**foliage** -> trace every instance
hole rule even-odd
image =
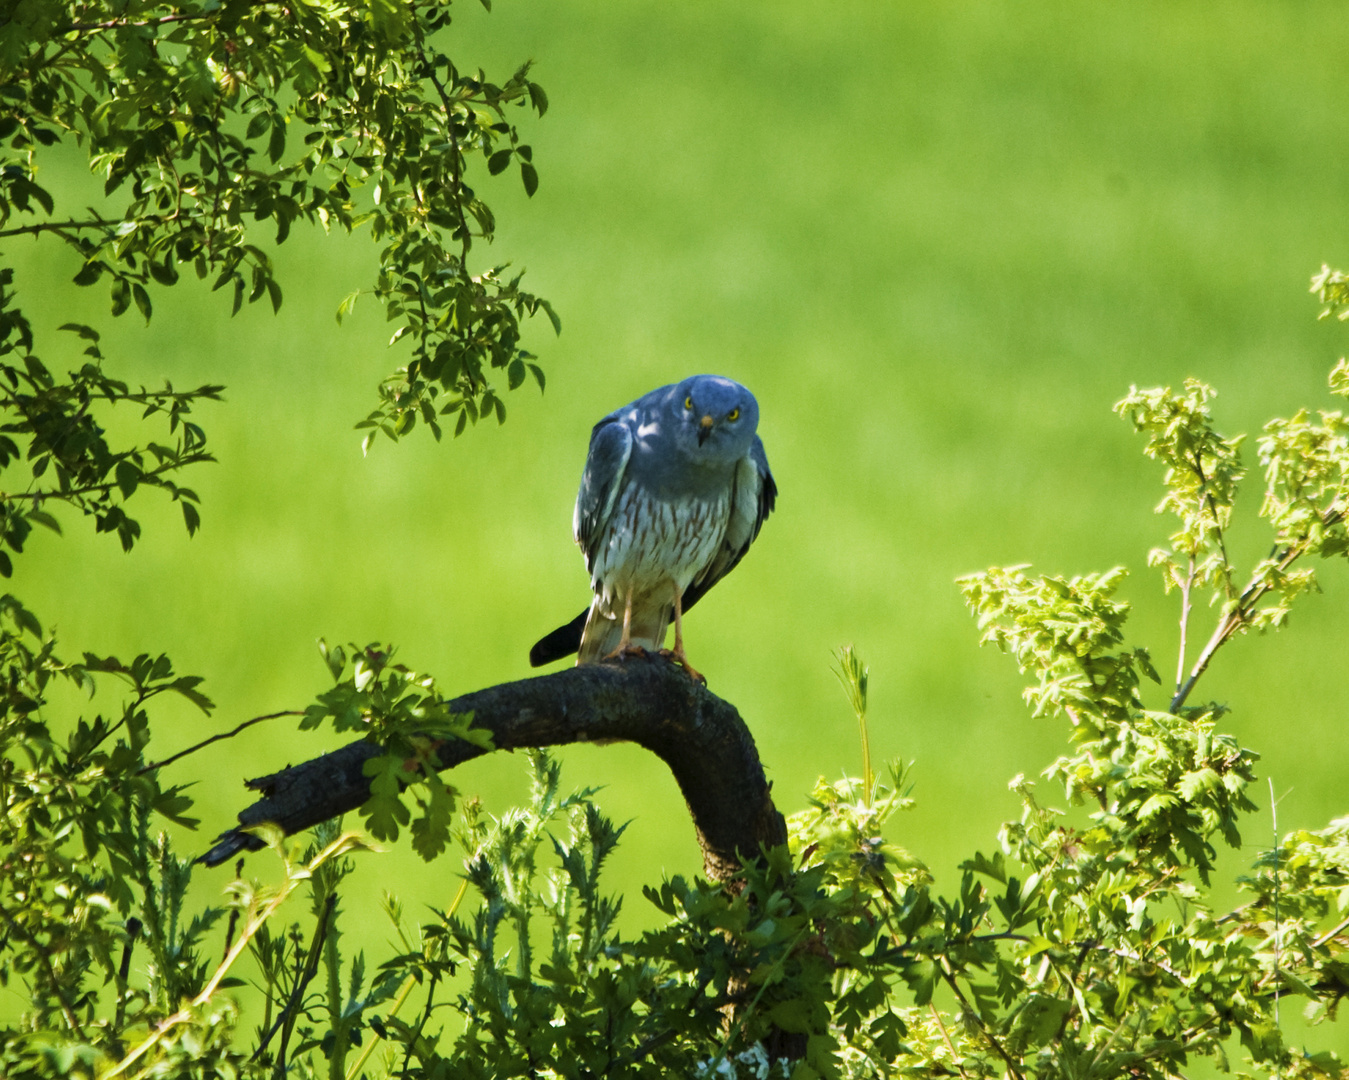
[[[511,112],[522,107],[544,114],[548,98],[524,65],[499,84],[455,62],[441,47],[452,20],[449,0],[414,3],[187,3],[24,0],[6,8],[0,31],[0,239],[30,237],[68,249],[78,260],[77,285],[108,283],[113,316],[135,309],[150,319],[156,291],[176,285],[184,267],[232,296],[232,311],[264,298],[277,310],[283,291],[257,233],[265,222],[283,244],[297,220],[351,232],[366,225],[381,248],[372,291],[396,326],[392,340],[410,337],[413,358],[380,386],[378,405],[361,425],[397,438],[421,420],[439,437],[444,415],[454,419],[456,435],[485,415],[506,416],[492,376],[500,372],[513,390],[532,372],[541,389],[544,375],[520,342],[520,320],[541,310],[560,328],[547,302],[522,290],[504,266],[471,266],[473,242],[492,240],[496,217],[468,180],[472,161],[495,175],[515,164],[529,195],[539,184],[531,147],[522,141]],[[54,403],[82,394],[91,378],[102,401],[124,400],[89,371],[64,383],[31,358],[32,328],[14,304],[7,270],[0,341],[24,355],[0,371],[14,388],[25,382],[54,396],[37,411],[51,423]],[[74,197],[75,214],[58,206],[58,193],[43,185],[43,162],[78,146],[102,187]],[[178,396],[178,406],[217,394],[218,387]],[[67,446],[101,464],[79,440],[66,436]],[[353,293],[338,309],[339,320],[357,299]],[[5,404],[22,413],[21,394]],[[22,434],[51,438],[42,428]]]
[[[353,645],[349,676],[347,651],[320,641],[320,651],[336,684],[305,711],[300,729],[309,729],[330,721],[335,731],[358,731],[381,747],[382,753],[366,762],[364,773],[371,778],[371,795],[360,811],[368,830],[379,840],[396,841],[400,826],[411,826],[414,849],[428,861],[441,853],[448,843],[455,804],[452,789],[437,775],[436,746],[450,739],[465,739],[486,750],[493,749],[490,733],[472,727],[471,716],[450,713],[433,680],[392,662],[392,649],[372,645],[360,650]],[[421,812],[414,822],[401,796],[411,784]]]
[[[210,711],[197,677],[178,675],[166,656],[60,658],[55,639],[15,595],[0,596],[0,979],[26,1006],[0,1028],[0,1072],[7,1076],[863,1076],[1168,1077],[1206,1058],[1225,1070],[1238,1044],[1253,1074],[1342,1076],[1339,1060],[1292,1045],[1281,1023],[1281,1002],[1301,998],[1313,1023],[1332,1018],[1349,986],[1349,819],[1279,837],[1239,882],[1247,901],[1229,912],[1214,906],[1219,845],[1237,846],[1253,812],[1257,755],[1221,732],[1222,705],[1189,703],[1199,679],[1233,635],[1283,627],[1297,598],[1316,587],[1314,561],[1348,554],[1349,420],[1329,410],[1269,422],[1257,443],[1271,553],[1242,575],[1225,545],[1244,475],[1241,442],[1213,428],[1211,388],[1192,380],[1180,391],[1135,388],[1119,405],[1165,470],[1162,506],[1180,526],[1148,559],[1182,605],[1175,688],[1154,702],[1152,652],[1129,639],[1120,569],[1068,579],[997,567],[960,583],[984,639],[1016,657],[1034,715],[1068,720],[1070,750],[1045,770],[1069,806],[1055,810],[1025,776],[1011,781],[1024,809],[990,851],[970,854],[951,893],[881,831],[910,802],[906,769],[874,778],[867,734],[867,669],[853,649],[839,653],[839,673],[863,741],[862,779],[821,780],[791,824],[791,844],[748,862],[735,883],[672,879],[645,891],[657,925],[636,937],[623,933],[601,875],[622,834],[585,790],[564,796],[557,762],[533,752],[529,803],[493,821],[430,768],[438,740],[484,738],[447,707],[433,680],[394,662],[391,647],[322,648],[334,685],[302,714],[301,727],[356,731],[380,745],[363,822],[375,838],[395,843],[405,827],[426,860],[457,847],[465,877],[453,903],[411,928],[396,898],[385,903],[399,945],[386,960],[344,955],[342,898],[365,843],[330,822],[304,851],[266,834],[281,869],[275,885],[236,879],[222,904],[200,904],[164,823],[191,828],[191,800],[149,755],[151,714],[168,694]],[[543,374],[520,344],[520,319],[550,308],[499,267],[470,267],[473,240],[491,240],[496,220],[467,180],[471,164],[496,175],[515,164],[530,195],[539,179],[509,110],[548,106],[527,65],[497,84],[440,51],[451,16],[448,3],[74,4],[21,0],[0,16],[0,236],[64,245],[78,257],[77,285],[109,284],[112,315],[143,314],[187,266],[241,304],[283,295],[256,228],[267,221],[281,244],[299,219],[349,231],[368,225],[381,250],[373,290],[413,352],[362,426],[397,438],[413,428],[505,416],[493,371],[512,389]],[[74,371],[40,358],[9,269],[0,268],[0,470],[26,469],[0,496],[0,574],[10,577],[35,524],[60,531],[52,505],[65,503],[130,549],[141,533],[126,504],[153,487],[180,504],[189,533],[198,527],[197,497],[177,473],[212,458],[193,410],[223,388],[137,389],[108,375],[95,328],[68,324],[84,348]],[[60,214],[40,168],[61,147],[82,149],[104,186],[90,209]],[[1345,317],[1346,276],[1328,268],[1312,283],[1327,316]],[[122,446],[110,435],[129,406],[168,433]],[[1217,624],[1191,663],[1187,630],[1204,595]],[[1332,372],[1331,391],[1349,397],[1349,364]]]
[[[1349,987],[1349,823],[1282,836],[1239,881],[1249,900],[1226,913],[1213,906],[1219,844],[1237,847],[1252,812],[1257,755],[1221,732],[1222,706],[1187,702],[1211,655],[1237,631],[1282,627],[1292,602],[1313,583],[1298,559],[1341,556],[1346,452],[1340,413],[1271,421],[1259,443],[1274,550],[1240,590],[1222,538],[1236,506],[1240,443],[1212,429],[1210,388],[1192,382],[1181,391],[1135,390],[1121,403],[1167,471],[1163,509],[1177,514],[1182,528],[1152,561],[1190,619],[1193,592],[1208,591],[1219,625],[1202,665],[1181,666],[1165,708],[1148,705],[1149,683],[1161,683],[1147,649],[1129,643],[1120,569],[1068,579],[998,567],[960,582],[985,640],[1012,654],[1030,679],[1025,695],[1034,715],[1068,719],[1071,750],[1045,770],[1069,805],[1055,810],[1025,776],[1012,780],[1024,812],[1002,828],[997,848],[965,859],[956,891],[944,892],[920,863],[881,837],[888,818],[909,805],[907,772],[893,765],[884,780],[822,780],[790,825],[791,844],[748,862],[735,883],[672,879],[646,890],[658,924],[635,937],[619,930],[620,899],[604,893],[601,874],[623,831],[600,812],[589,789],[563,796],[558,763],[534,751],[529,803],[491,820],[473,799],[460,804],[428,765],[437,739],[479,738],[468,717],[450,715],[432,680],[393,662],[391,648],[323,649],[334,683],[302,716],[302,726],[361,732],[385,748],[372,765],[366,827],[391,843],[409,826],[414,848],[430,860],[456,845],[466,873],[454,903],[414,929],[393,897],[385,902],[399,946],[382,962],[343,955],[341,900],[358,842],[330,823],[302,855],[269,838],[283,862],[280,885],[234,882],[226,906],[187,911],[190,867],[151,826],[155,813],[183,823],[190,802],[146,761],[149,704],[170,691],[209,709],[194,679],[176,676],[166,659],[60,661],[37,621],[11,598],[3,606],[3,655],[10,674],[4,763],[6,908],[0,975],[21,982],[31,1008],[3,1034],[7,1075],[630,1076],[1176,1076],[1206,1057],[1225,1070],[1237,1044],[1254,1074],[1339,1077],[1339,1060],[1289,1043],[1279,1009],[1301,998],[1311,1021],[1332,1018]],[[118,718],[81,721],[63,746],[45,718],[56,677],[80,690],[109,674],[131,687]],[[866,748],[868,669],[851,648],[839,653],[839,673]],[[233,996],[251,978],[257,1033],[246,1038]],[[309,894],[309,924],[281,921],[280,905],[299,888]],[[224,961],[204,959],[223,923]]]

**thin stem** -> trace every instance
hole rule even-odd
[[[1218,514],[1216,503],[1208,486],[1208,481],[1203,469],[1201,451],[1195,450],[1195,471],[1205,489],[1203,498],[1207,504],[1216,534],[1220,553],[1223,561],[1224,581],[1229,599],[1235,591],[1232,583],[1232,566],[1225,544],[1224,532]]]
[[[1279,968],[1281,941],[1280,900],[1280,877],[1279,872],[1280,844],[1277,817],[1277,801],[1271,776],[1268,781],[1271,804],[1274,866],[1273,875],[1273,910],[1274,924],[1273,947],[1274,1001],[1274,1015],[1276,1027],[1281,1030],[1279,1014],[1279,993],[1280,989]]]
[[[287,1047],[294,1023],[303,1000],[304,991],[317,973],[320,953],[327,935],[330,918],[337,898],[333,892],[327,898],[310,948],[285,1007],[261,1040],[251,1060],[258,1059],[279,1028],[283,1031],[277,1058],[277,1071],[284,1075],[284,1061]]]
[[[960,1002],[966,1014],[973,1019],[988,1042],[1004,1061],[1011,1076],[1018,1080],[1023,1080],[1022,1075],[1013,1059],[986,1025],[960,989],[953,973],[949,969],[943,957],[938,957],[937,968]]]
[[[1180,620],[1180,638],[1176,680],[1176,693],[1180,692],[1184,679],[1185,665],[1187,646],[1187,631],[1189,617],[1192,609],[1191,592],[1196,574],[1196,563],[1194,557],[1190,555],[1189,562],[1189,571],[1186,579],[1181,587],[1182,605]]]
[[[1190,676],[1171,700],[1170,712],[1178,712],[1217,651],[1234,635],[1251,616],[1256,606],[1274,587],[1269,580],[1271,576],[1268,571],[1250,581],[1231,609],[1222,619],[1190,672]],[[1265,562],[1274,562],[1274,569],[1280,575],[1306,553],[1308,540],[1304,537],[1295,543],[1290,544],[1280,552],[1276,549]],[[1321,512],[1321,524],[1326,529],[1344,519],[1345,510],[1333,504]]]
[[[1088,939],[1080,948],[1071,973],[1066,981],[1070,986],[1074,985],[1089,952],[1096,947],[1096,939]],[[1066,1032],[1073,1010],[1077,1007],[1078,995],[1074,993],[1073,1000],[1063,1014],[1055,1036],[1056,1041],[1061,1040]],[[1058,977],[1063,981],[1063,976],[1051,959],[1048,952],[1044,955]]]
[[[929,1008],[937,1024],[943,1039],[951,1053],[956,1067],[962,1077],[967,1076],[960,1058],[947,1029],[935,1005],[929,1002]]]
[[[1188,697],[1195,684],[1207,668],[1217,650],[1224,644],[1247,622],[1260,600],[1273,588],[1267,572],[1251,581],[1220,622],[1202,651],[1184,685],[1179,688],[1171,702],[1168,712],[1177,713]],[[1274,558],[1275,568],[1280,574],[1305,552],[1305,540],[1297,544],[1291,544]],[[1333,524],[1343,516],[1343,511],[1331,509],[1324,512],[1323,521],[1326,526]]]
[[[368,1059],[382,1040],[381,1036],[377,1036],[368,1040],[357,1059],[346,1073],[346,1080],[354,1080],[360,1074]],[[385,1019],[391,1019],[395,1017],[405,1003],[417,981],[413,976],[408,976]]]
[[[191,1009],[200,1006],[211,999],[218,989],[220,983],[254,936],[289,896],[302,878],[296,874],[268,900],[253,912],[243,932],[205,986],[186,1006],[162,1021],[139,1046],[123,1058],[110,1070],[102,1074],[102,1080],[109,1080],[123,1073],[155,1047],[172,1028],[191,1019]],[[353,834],[344,834],[323,849],[304,868],[311,873],[319,866],[348,847],[353,838]]]
[[[1320,947],[1326,944],[1342,931],[1349,927],[1349,918],[1346,919],[1324,934],[1310,943],[1312,948]]]
[[[0,230],[0,238],[22,235],[38,235],[45,232],[61,233],[67,230],[78,230],[99,228],[108,229],[121,224],[123,219],[110,219],[96,218],[88,220],[71,219],[63,222],[42,222]],[[147,220],[160,220],[158,217]]]
[[[115,480],[64,489],[47,489],[31,492],[0,492],[0,502],[27,499],[40,503],[48,499],[65,500],[75,497],[109,492],[120,486]],[[156,486],[156,481],[164,475],[193,464],[215,462],[214,456],[202,451],[165,464],[149,471],[141,472],[140,485]]]
[[[230,731],[214,735],[167,758],[144,766],[138,770],[136,776],[150,771],[162,768],[215,742],[234,737],[246,729],[261,722],[287,716],[303,716],[304,712],[297,710],[284,710],[256,717],[242,723]]]
[[[1122,1033],[1129,1020],[1127,1014],[1112,1032],[1109,1037],[1100,1047],[1091,1062],[1090,1073],[1095,1074],[1099,1066],[1107,1052],[1111,1049]],[[1135,1042],[1145,1018],[1144,1010],[1139,1010],[1137,1016],[1137,1022],[1135,1026]]]
[[[239,907],[234,907],[231,912],[227,927],[224,952],[227,957],[231,949],[239,918]],[[244,861],[241,857],[235,865],[235,877],[236,881],[241,878]]]
[[[220,11],[206,13],[184,13],[140,21],[124,20],[111,20],[99,23],[75,23],[53,29],[54,33],[60,34],[76,32],[88,32],[124,28],[143,28],[188,21],[207,21],[219,18]]]
[[[440,98],[446,114],[446,133],[450,143],[452,152],[450,156],[451,176],[454,189],[456,206],[460,220],[462,232],[461,243],[461,271],[467,275],[467,260],[471,244],[471,233],[463,203],[463,184],[461,170],[461,151],[459,142],[454,130],[455,121],[453,104],[443,84],[436,75],[434,65],[428,62],[419,42],[419,51],[426,66],[427,76]]]

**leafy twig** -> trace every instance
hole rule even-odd
[[[60,1005],[62,1013],[72,1030],[84,1041],[88,1041],[88,1037],[73,1010],[63,991],[60,980],[53,963],[51,950],[42,946],[28,929],[6,913],[1,913],[7,924],[23,938],[42,961],[51,982],[52,990]]]
[[[293,989],[289,1002],[276,1021],[283,1027],[277,1057],[277,1072],[284,1076],[287,1047],[303,1002],[304,992],[317,973],[320,959],[328,934],[337,899],[337,893],[330,893],[326,898],[302,973]],[[273,1032],[269,1032],[260,1043],[254,1058],[261,1054]]]
[[[109,1080],[124,1073],[155,1046],[175,1027],[191,1019],[193,1010],[209,1001],[230,969],[255,935],[289,896],[296,886],[327,860],[344,854],[360,843],[355,834],[347,833],[340,836],[316,855],[304,868],[305,873],[291,873],[285,883],[264,903],[254,910],[243,932],[201,991],[183,1008],[163,1020],[139,1046],[101,1076],[101,1080]]]
[[[1198,658],[1188,678],[1173,697],[1168,711],[1174,714],[1182,707],[1199,678],[1207,668],[1217,650],[1231,638],[1250,618],[1261,599],[1274,588],[1268,561],[1263,565],[1265,569],[1253,578],[1223,617]],[[1291,544],[1274,557],[1272,569],[1281,575],[1306,551],[1305,544]],[[1323,524],[1328,527],[1338,522],[1345,515],[1342,510],[1331,508],[1323,513]]]

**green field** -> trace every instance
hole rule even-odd
[[[456,25],[463,62],[501,79],[528,57],[553,103],[543,120],[522,120],[543,184],[527,201],[515,176],[475,178],[502,225],[483,262],[511,261],[564,319],[558,339],[541,319],[528,332],[550,380],[542,398],[532,383],[508,397],[509,419],[437,446],[427,434],[362,455],[354,424],[374,404],[374,383],[404,359],[371,299],[339,328],[333,313],[345,294],[371,284],[371,242],[299,230],[276,254],[286,298],[279,317],[253,308],[230,320],[227,298],[192,284],[159,293],[148,329],[125,318],[106,337],[112,369],[133,381],[226,382],[228,402],[201,413],[220,461],[185,479],[203,495],[203,532],[189,541],[173,506],[146,510],[144,541],[131,556],[69,520],[66,539],[37,537],[12,586],[60,635],[65,653],[170,651],[179,670],[203,675],[217,713],[166,712],[156,729],[163,755],[260,713],[304,705],[328,682],[313,641],[394,642],[402,659],[456,693],[527,675],[531,642],[584,606],[589,590],[569,521],[591,423],[639,393],[698,371],[729,374],[754,390],[781,501],[747,560],[690,616],[689,655],[753,728],[781,810],[797,810],[817,776],[861,769],[853,719],[830,669],[832,649],[853,642],[871,665],[873,754],[916,761],[917,807],[892,834],[942,879],[1020,809],[1005,781],[1042,770],[1064,746],[1066,724],[1029,717],[1012,660],[982,651],[953,579],[989,565],[1019,563],[1066,575],[1127,564],[1138,634],[1165,675],[1175,669],[1176,609],[1144,562],[1171,527],[1155,515],[1160,473],[1110,406],[1130,388],[1199,377],[1217,386],[1219,426],[1234,434],[1301,407],[1332,408],[1325,375],[1346,347],[1343,326],[1318,322],[1306,281],[1324,263],[1349,265],[1344,68],[1349,29],[1342,7],[1321,3],[889,3],[661,4],[502,0],[492,15],[468,3]],[[1349,569],[1333,564],[1282,635],[1239,640],[1221,655],[1198,693],[1231,703],[1230,730],[1263,754],[1285,832],[1347,813],[1344,665]],[[701,867],[682,799],[660,762],[628,746],[561,750],[572,784],[602,786],[601,805],[629,828],[608,879],[634,926],[652,921],[637,886]],[[240,781],[331,749],[335,741],[280,720],[176,765],[171,778],[195,782],[204,845],[247,800]],[[106,322],[106,294],[65,285],[76,269],[33,244],[5,250],[54,362],[54,326],[72,319]],[[344,898],[379,943],[378,894],[391,887],[415,912],[448,902],[459,882],[453,859],[426,866],[400,844]],[[499,809],[520,793],[525,763],[502,756],[462,768],[453,782]],[[1246,523],[1232,540],[1243,568],[1265,551],[1263,525]],[[1232,872],[1273,836],[1264,816]],[[84,201],[73,174],[52,179],[65,198]],[[228,879],[225,869],[201,875],[208,892]]]

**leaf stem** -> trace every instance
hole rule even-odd
[[[943,1040],[952,1054],[954,1064],[962,1077],[966,1077],[967,1075],[959,1055],[939,1012],[933,1004],[929,1001],[929,1009],[940,1030]]]
[[[960,989],[954,974],[948,968],[944,957],[938,957],[936,967],[956,995],[967,1015],[973,1019],[988,1042],[1004,1061],[1011,1076],[1017,1080],[1024,1080],[1015,1062],[973,1007]]]
[[[1185,675],[1185,665],[1187,646],[1187,637],[1188,621],[1192,609],[1191,592],[1197,571],[1194,558],[1192,554],[1189,559],[1189,570],[1186,580],[1181,587],[1182,605],[1180,620],[1180,637],[1176,679],[1176,693],[1180,693]]]

